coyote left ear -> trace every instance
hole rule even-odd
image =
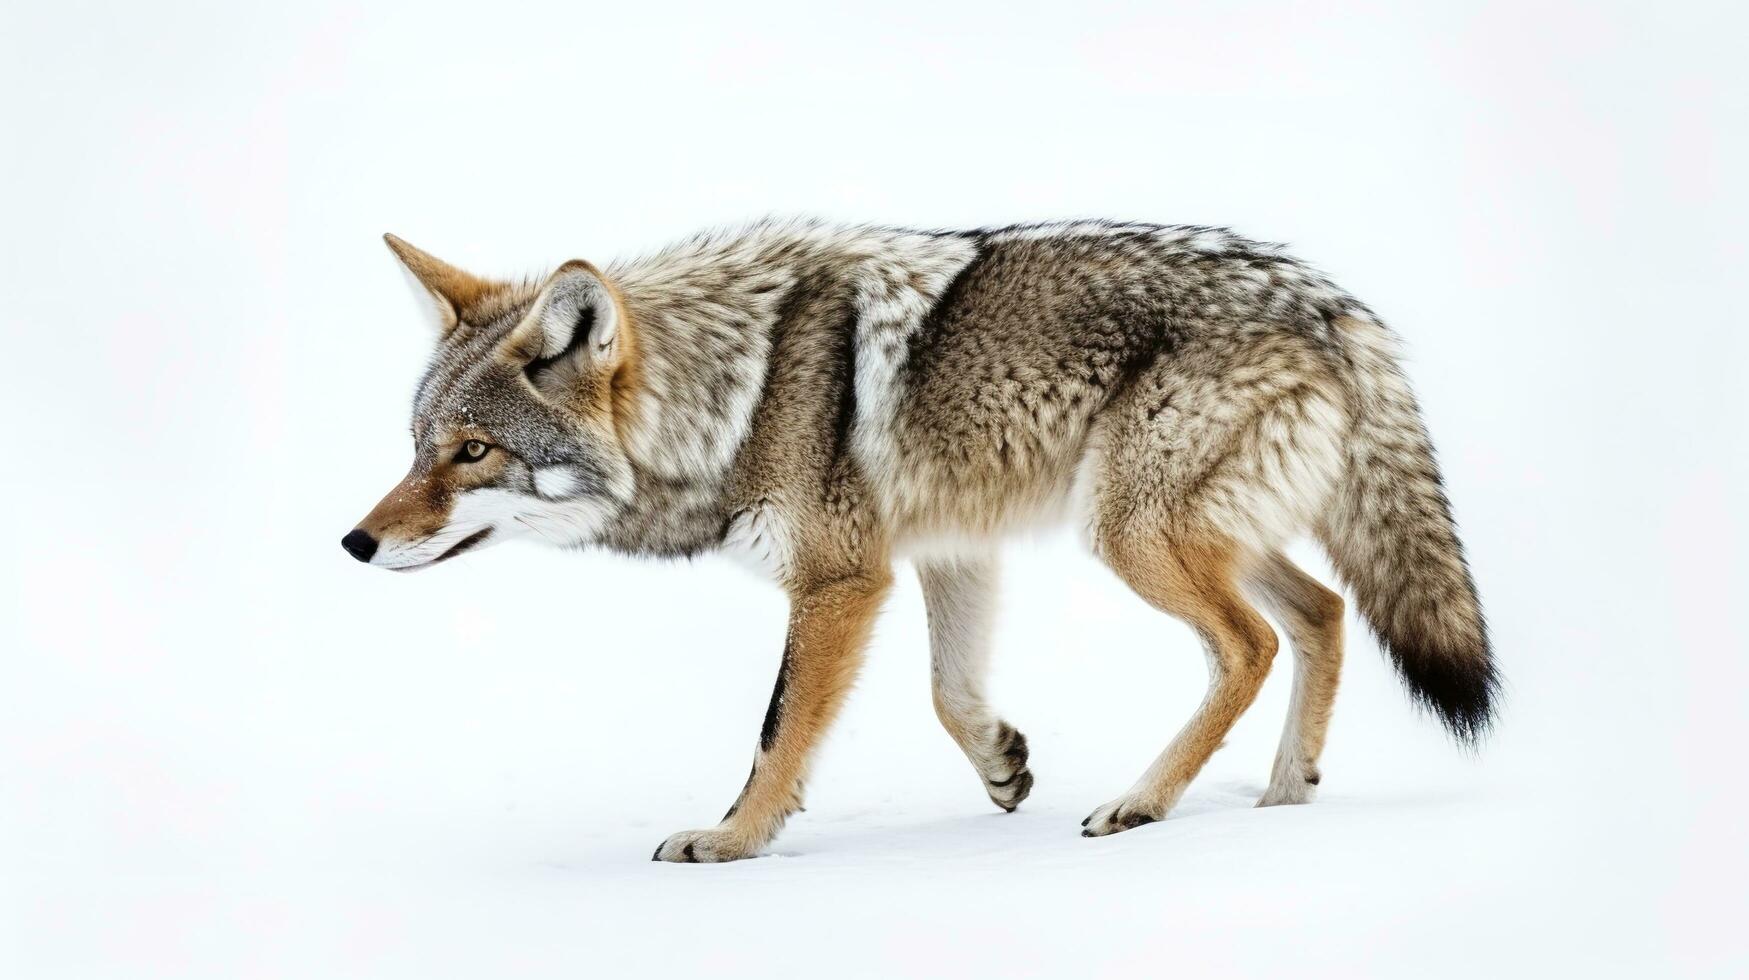
[[[613,289],[593,266],[579,259],[565,263],[549,278],[524,321],[515,329],[508,347],[527,362],[525,371],[531,375],[555,367],[581,368],[586,364],[593,368],[617,366],[627,346],[621,308]]]
[[[446,335],[457,326],[463,313],[491,293],[502,288],[502,284],[475,276],[451,265],[421,250],[392,234],[384,234],[384,240],[416,284],[430,299],[440,336]]]

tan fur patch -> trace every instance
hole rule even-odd
[[[357,526],[379,541],[422,539],[441,529],[447,521],[454,495],[454,488],[445,481],[430,474],[421,474],[415,471],[410,473],[377,504]]]
[[[1204,640],[1210,659],[1210,687],[1203,703],[1137,785],[1135,792],[1150,818],[1157,819],[1172,807],[1259,692],[1279,645],[1273,629],[1241,596],[1237,582],[1240,554],[1232,542],[1215,536],[1124,531],[1109,532],[1102,542],[1102,555],[1117,574],[1149,603],[1189,624]]]

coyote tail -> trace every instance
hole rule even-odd
[[[1363,313],[1334,322],[1352,369],[1351,382],[1356,404],[1345,469],[1318,534],[1338,573],[1354,593],[1360,609],[1416,701],[1434,712],[1460,744],[1474,745],[1492,724],[1499,682],[1476,589],[1463,553],[1434,454],[1414,396],[1396,361],[1396,335]]]

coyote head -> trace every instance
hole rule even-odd
[[[449,265],[391,235],[385,240],[432,306],[439,336],[436,354],[417,389],[412,410],[413,463],[407,475],[341,542],[346,551],[360,561],[401,571],[424,567],[482,545],[530,532],[561,545],[594,541],[632,493],[633,474],[617,434],[636,373],[632,327],[617,289],[587,262],[569,261],[541,283],[511,284],[478,278]]]

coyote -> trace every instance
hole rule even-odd
[[[1164,818],[1258,692],[1279,646],[1265,612],[1284,629],[1295,663],[1290,712],[1261,805],[1310,802],[1343,656],[1343,600],[1285,558],[1283,545],[1306,531],[1320,541],[1411,692],[1463,744],[1474,744],[1492,721],[1498,681],[1483,618],[1416,400],[1396,360],[1397,338],[1368,308],[1282,249],[1217,228],[1095,221],[943,232],[766,220],[605,268],[572,259],[538,280],[500,281],[463,272],[393,236],[385,239],[431,307],[439,344],[414,398],[412,470],[341,542],[356,560],[399,571],[421,568],[518,535],[639,555],[688,556],[720,549],[750,558],[787,591],[791,605],[782,659],[746,786],[717,826],[668,836],[655,860],[715,863],[759,854],[799,805],[811,754],[851,687],[898,556],[916,564],[927,608],[935,711],[999,808],[1012,812],[1033,788],[1025,736],[996,715],[985,698],[997,541],[1016,530],[1074,521],[1094,554],[1145,601],[1191,626],[1204,644],[1211,672],[1206,699],[1137,783],[1083,820],[1083,836],[1109,835]]]

